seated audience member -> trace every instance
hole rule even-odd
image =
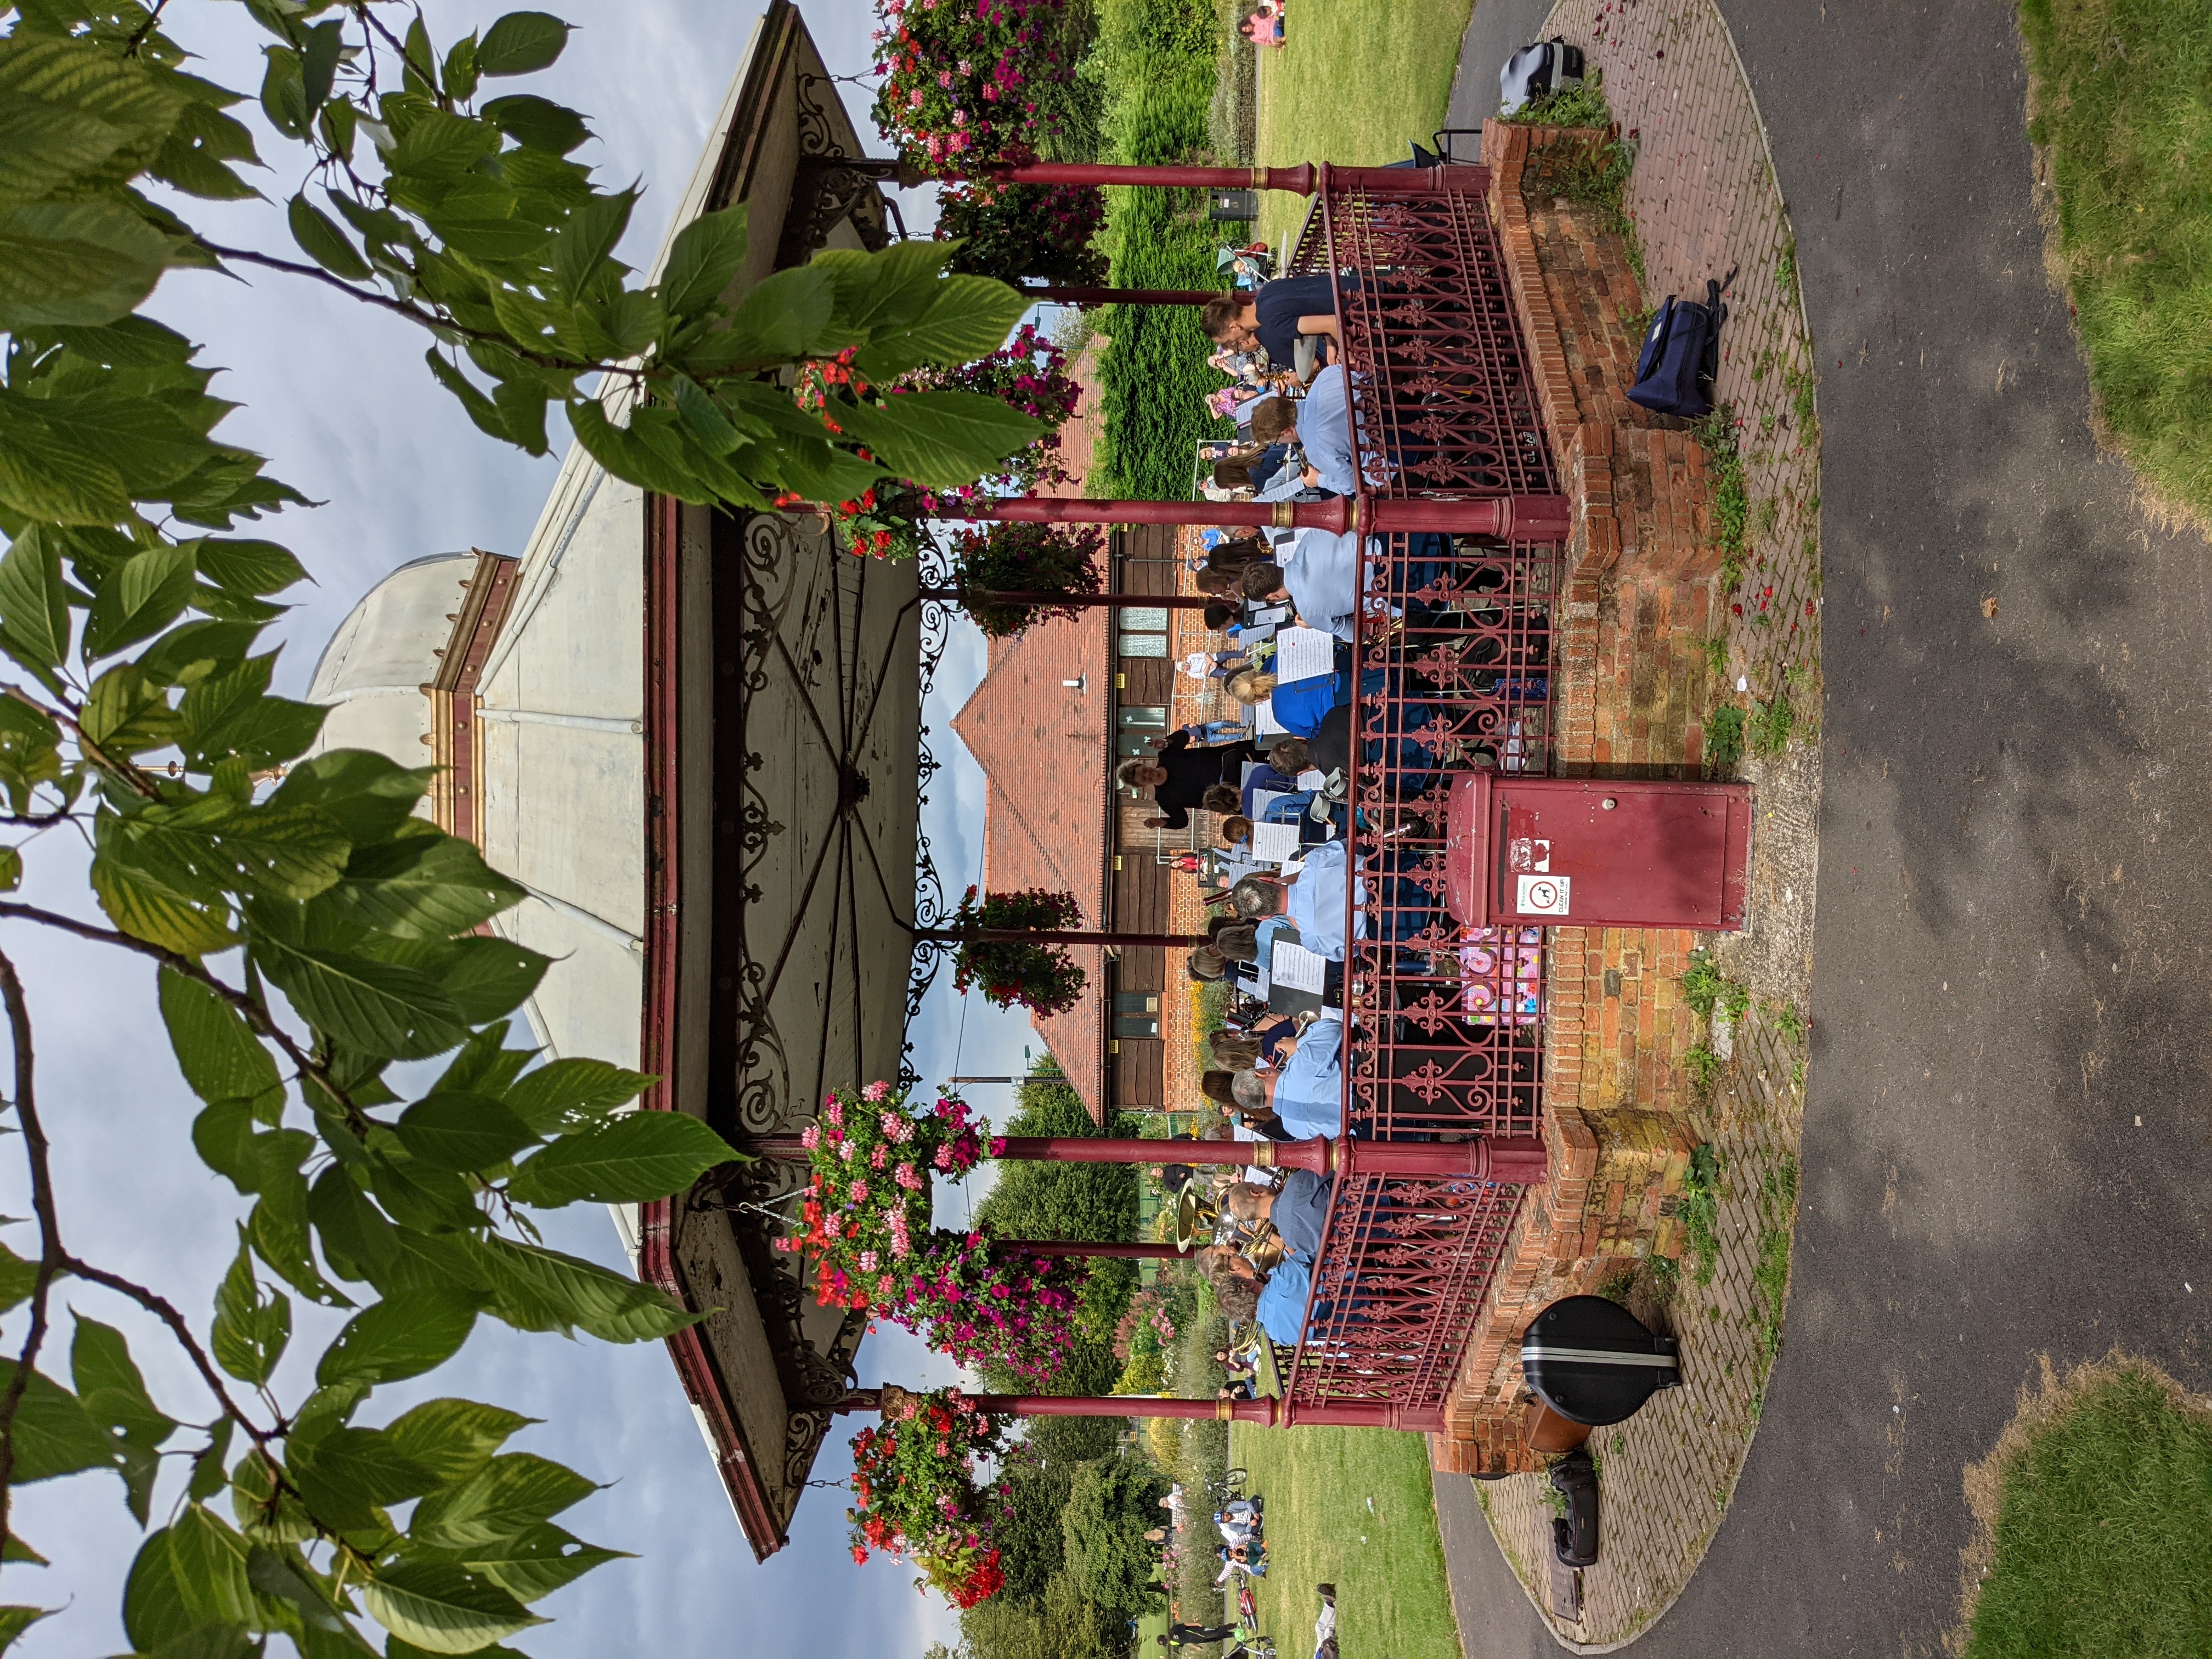
[[[1218,632],[1234,624],[1240,613],[1239,608],[1223,599],[1216,599],[1210,601],[1201,612],[1202,623],[1208,631]]]
[[[1297,343],[1301,335],[1319,340],[1325,352],[1336,336],[1335,294],[1329,274],[1323,273],[1270,280],[1246,295],[1224,294],[1207,301],[1201,313],[1201,326],[1209,337],[1233,349],[1248,349],[1254,342],[1266,350],[1271,364],[1287,367],[1295,362]],[[1358,287],[1358,276],[1348,273],[1337,280],[1347,292]]]
[[[1208,1034],[1209,1050],[1216,1064],[1227,1071],[1256,1069],[1263,1057],[1263,1046],[1261,1037],[1224,1026]]]
[[[1294,1139],[1334,1138],[1343,1133],[1342,1021],[1326,1015],[1313,1023],[1304,1036],[1282,1046],[1291,1051],[1277,1070],[1262,1073],[1246,1071],[1231,1074],[1231,1092],[1238,1106],[1249,1109],[1272,1109]]]
[[[1209,1070],[1202,1073],[1200,1082],[1200,1091],[1204,1097],[1223,1106],[1233,1108],[1238,1103],[1232,1091],[1232,1073],[1226,1070]]]
[[[1317,1259],[1330,1206],[1330,1184],[1328,1179],[1303,1170],[1290,1172],[1279,1190],[1272,1191],[1243,1183],[1229,1188],[1222,1201],[1231,1215],[1240,1222],[1269,1222],[1281,1238],[1285,1250]]]
[[[1270,16],[1255,12],[1239,24],[1238,33],[1257,45],[1262,44],[1279,49],[1283,46],[1285,39],[1285,20],[1279,13]]]
[[[1141,789],[1149,787],[1162,812],[1146,820],[1149,827],[1178,829],[1188,827],[1189,810],[1201,806],[1206,789],[1240,779],[1243,763],[1258,760],[1257,748],[1248,740],[1208,746],[1193,744],[1189,732],[1183,729],[1165,738],[1151,739],[1157,753],[1149,760],[1141,757],[1123,763],[1116,773],[1121,784]]]
[[[1195,1259],[1215,1288],[1218,1304],[1226,1311],[1230,1297],[1240,1302],[1255,1288],[1252,1316],[1273,1342],[1295,1346],[1303,1337],[1306,1305],[1311,1287],[1312,1258],[1290,1253],[1269,1273],[1261,1276],[1248,1260],[1231,1247],[1216,1245],[1198,1251]]]

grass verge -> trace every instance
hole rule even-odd
[[[2122,1362],[2095,1368],[2030,1401],[1988,1462],[1969,1472],[1969,1491],[1994,1542],[1972,1612],[1966,1659],[2038,1659],[2052,1655],[2195,1656],[2212,1649],[2212,1416],[2169,1381],[2143,1366]]]
[[[1284,46],[1259,52],[1255,161],[1264,165],[1285,166],[1310,161],[1372,166],[1404,160],[1410,139],[1426,143],[1444,118],[1460,46],[1472,11],[1471,0],[1333,0],[1290,9]],[[1305,199],[1271,191],[1262,196],[1257,233],[1275,247],[1304,222]]]
[[[2069,291],[2102,427],[2155,491],[2203,525],[2212,520],[2212,4],[2206,0],[2024,0],[2019,10],[2032,76],[2030,139],[2045,149],[2056,216],[2054,255]]]
[[[1270,1571],[1254,1586],[1261,1626],[1286,1659],[1300,1659],[1312,1651],[1311,1629],[1321,1605],[1315,1586],[1327,1581],[1338,1586],[1340,1643],[1345,1653],[1400,1659],[1459,1659],[1462,1650],[1449,1598],[1424,1437],[1371,1430],[1254,1428],[1238,1425],[1231,1431],[1232,1459],[1250,1470],[1252,1489],[1266,1498]]]

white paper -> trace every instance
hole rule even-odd
[[[1255,732],[1262,736],[1285,734],[1288,730],[1276,720],[1272,707],[1272,698],[1267,698],[1254,705],[1255,724]]]
[[[1324,990],[1325,958],[1298,944],[1278,939],[1271,953],[1270,976],[1273,985],[1318,995]]]
[[[1256,823],[1264,820],[1269,808],[1275,803],[1288,798],[1285,793],[1273,790],[1260,789],[1254,791],[1248,815]]]
[[[1289,607],[1282,605],[1274,605],[1263,608],[1255,612],[1249,620],[1252,626],[1271,626],[1285,622],[1289,617]]]
[[[1331,675],[1334,666],[1334,638],[1330,633],[1309,628],[1279,629],[1276,636],[1277,648],[1275,672],[1279,682],[1287,683]]]
[[[1327,775],[1318,769],[1310,768],[1297,774],[1294,781],[1300,790],[1320,790],[1327,785]]]
[[[1250,847],[1251,855],[1256,862],[1278,863],[1297,855],[1299,842],[1297,825],[1293,824],[1255,823]]]

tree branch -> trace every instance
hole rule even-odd
[[[276,1436],[275,1431],[260,1428],[231,1398],[221,1375],[179,1310],[164,1297],[117,1274],[64,1254],[62,1266],[73,1277],[108,1288],[129,1298],[161,1320],[185,1349],[227,1417],[238,1424],[258,1445],[265,1448]]]
[[[143,799],[161,800],[160,791],[138,767],[126,760],[117,762],[85,733],[74,712],[66,708],[57,709],[44,704],[16,685],[10,684],[0,689],[1,692],[49,719],[68,726],[82,752],[94,763],[118,778]]]
[[[32,1027],[23,987],[12,961],[0,952],[0,999],[4,999],[15,1060],[15,1106],[21,1126],[41,1247],[31,1300],[30,1327],[3,1399],[0,1397],[0,1546],[8,1538],[9,1508],[15,1458],[14,1428],[48,1324],[48,1303],[52,1282],[66,1264],[53,1198],[48,1146],[36,1108]]]
[[[288,274],[312,278],[363,302],[399,315],[434,333],[449,333],[501,347],[526,362],[560,373],[622,374],[635,379],[647,379],[646,372],[629,366],[592,361],[580,362],[526,349],[504,332],[474,328],[422,311],[405,302],[361,287],[314,264],[219,245],[196,235],[195,245],[220,258],[254,264]]]
[[[365,1134],[372,1124],[323,1065],[314,1060],[297,1042],[274,1023],[257,1000],[233,987],[188,957],[118,931],[101,927],[31,905],[9,902],[0,903],[0,920],[15,917],[58,929],[92,941],[118,946],[150,957],[182,975],[210,988],[239,1012],[258,1036],[278,1045],[302,1075],[312,1079],[341,1106],[349,1126],[357,1133]]]

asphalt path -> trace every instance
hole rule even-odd
[[[2205,1073],[2212,754],[2212,549],[2196,533],[2166,534],[2135,506],[2132,475],[2094,449],[2086,372],[2044,268],[2024,125],[2026,74],[2010,8],[1741,0],[1723,6],[1771,137],[1822,374],[1825,769],[1802,1209],[1785,1345],[1735,1500],[1687,1592],[1636,1651],[1657,1656],[1936,1656],[1956,1619],[1971,1520],[1961,1488],[2046,1362],[2060,1370],[2124,1348],[2212,1393],[2212,1123]],[[1438,1478],[1469,1656],[1556,1653],[1486,1536],[1463,1482]],[[1452,114],[1463,121],[1494,102],[1498,64],[1534,34],[1546,8],[1516,0],[1478,0]]]

